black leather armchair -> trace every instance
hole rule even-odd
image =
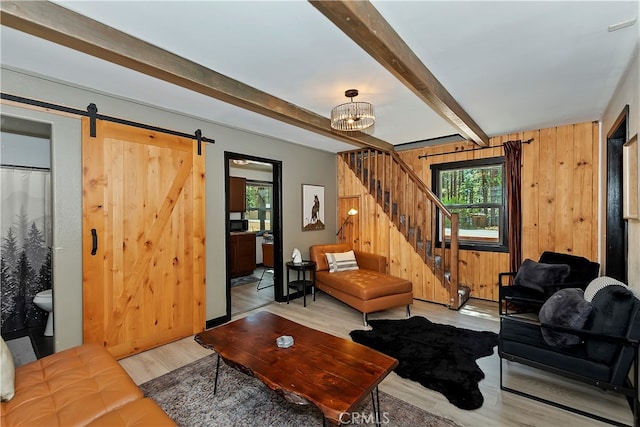
[[[516,277],[517,272],[507,272],[499,273],[499,315],[508,315],[508,307],[517,307],[517,312],[537,312],[547,299],[557,291],[564,288],[579,288],[584,290],[589,283],[599,275],[600,263],[590,261],[586,258],[569,254],[545,251],[537,262],[545,264],[565,264],[569,266],[569,274],[563,282],[545,284],[543,291],[519,285],[510,285],[508,279]]]
[[[565,327],[559,324],[542,323],[515,316],[502,315],[498,347],[500,362],[500,389],[507,391],[601,421],[617,425],[625,425],[620,422],[546,399],[503,385],[503,360],[522,364],[567,378],[585,383],[613,393],[619,393],[625,396],[633,413],[633,426],[640,426],[638,387],[637,376],[639,364],[640,315],[640,301],[635,297],[630,289],[623,286],[609,286],[598,292],[591,302],[593,310],[589,319],[582,329]],[[567,333],[578,338],[578,344],[569,346],[559,346],[548,338],[548,331],[555,333]],[[630,372],[635,372],[634,378],[630,378]]]

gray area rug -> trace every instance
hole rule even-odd
[[[13,357],[15,367],[20,366],[37,360],[37,358],[32,345],[31,340],[28,336],[24,336],[26,337],[22,337],[5,341]]]
[[[231,287],[245,285],[243,284],[255,283],[257,282],[261,279],[253,275],[248,275],[250,276],[245,276],[234,278],[230,280]]]
[[[321,412],[312,405],[298,406],[287,401],[269,389],[260,381],[229,367],[221,361],[217,393],[213,395],[217,355],[213,354],[145,383],[140,386],[146,396],[152,398],[173,419],[181,426],[233,426],[280,427],[323,426],[323,418]],[[397,426],[456,427],[456,423],[430,413],[380,391],[382,418],[382,425]],[[371,399],[367,398],[357,412],[361,426],[371,426],[376,424],[367,421],[373,421]]]

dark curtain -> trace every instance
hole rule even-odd
[[[508,141],[504,143],[505,161],[505,171],[508,213],[507,211],[508,231],[508,244],[510,256],[510,271],[517,271],[522,261],[522,237],[521,230],[522,226],[521,213],[521,141]]]

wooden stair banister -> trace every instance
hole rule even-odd
[[[456,309],[460,308],[468,298],[469,288],[460,285],[458,280],[459,244],[459,214],[450,212],[441,201],[410,167],[403,161],[397,153],[370,148],[351,151],[339,154],[390,219],[420,257],[429,267],[447,290],[449,298],[448,304],[449,308]],[[451,223],[450,236],[446,235],[446,219]],[[437,235],[442,236],[442,244],[439,244]],[[440,215],[444,219],[438,224],[437,219]]]
[[[458,302],[458,255],[459,221],[457,213],[451,213],[444,205],[441,201],[410,167],[409,168],[396,152],[389,152],[390,156],[401,169],[403,173],[407,175],[417,187],[430,201],[435,208],[435,213],[432,217],[432,230],[434,230],[437,217],[437,211],[439,210],[443,216],[449,219],[451,223],[451,238],[449,251],[442,250],[442,267],[438,269],[439,277],[442,284],[449,283],[449,306],[459,308]],[[445,221],[441,221],[439,233],[446,247]],[[449,277],[445,278],[446,270],[446,266],[449,266]],[[435,233],[431,233],[434,240],[432,244],[435,244]],[[448,253],[449,259],[445,259]]]

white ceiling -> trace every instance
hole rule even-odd
[[[609,33],[608,26],[638,17],[639,1],[542,1],[536,2],[514,1],[376,1],[371,2],[435,76],[486,134],[493,136],[511,132],[600,119],[637,45],[640,33],[638,24]],[[343,91],[355,87],[361,92],[357,100],[370,102],[375,106],[377,119],[372,136],[395,145],[459,133],[306,1],[59,1],[55,2],[258,89],[328,118],[332,106],[348,101]],[[0,59],[3,66],[34,73],[237,128],[332,152],[353,149],[350,145],[260,115],[2,26]],[[99,111],[104,114],[117,116],[117,112]]]

